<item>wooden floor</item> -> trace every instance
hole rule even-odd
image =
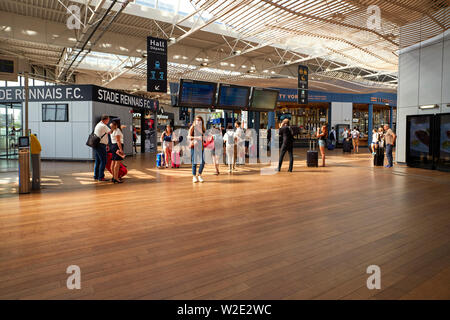
[[[372,168],[369,154],[344,155],[339,150],[330,154],[328,168],[305,168],[305,149],[298,149],[293,173],[282,172],[275,175],[262,175],[258,165],[246,166],[230,176],[222,167],[223,175],[213,176],[211,166],[207,166],[204,184],[192,184],[189,167],[159,170],[154,167],[153,156],[126,159],[130,176],[123,185],[92,182],[92,163],[47,162],[43,163],[44,187],[41,193],[19,196],[15,194],[14,175],[0,173],[0,298],[7,299],[435,299],[450,299],[450,174],[397,166],[393,169]],[[66,269],[70,264],[81,267],[81,290],[68,290]],[[368,265],[378,265],[381,269],[381,290],[369,290],[366,286]]]

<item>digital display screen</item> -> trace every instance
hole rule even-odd
[[[0,59],[0,72],[9,73],[14,73],[14,61],[10,60],[8,60]]]
[[[253,91],[252,97],[251,108],[258,110],[273,110],[275,109],[278,98],[279,92],[275,90],[271,90],[254,88]]]
[[[246,87],[226,85],[220,85],[218,103],[218,107],[237,107],[244,108],[248,106],[248,104],[250,93],[250,87]]]
[[[197,81],[181,80],[180,85],[178,104],[179,105],[195,107],[198,106],[213,106],[214,102],[217,84],[208,82]]]
[[[430,120],[430,116],[423,116],[421,117],[417,117],[411,118],[410,123],[410,142],[410,156],[419,158],[424,157],[428,157],[430,152],[431,141]]]
[[[441,128],[440,137],[440,157],[441,161],[446,161],[447,163],[450,162],[450,115],[441,115],[440,118],[441,122],[440,123],[440,130]]]

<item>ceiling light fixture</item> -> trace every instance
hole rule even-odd
[[[246,65],[242,65],[241,68],[245,68],[244,69],[248,67]]]
[[[439,108],[439,105],[435,104],[433,105],[423,105],[419,106],[419,109],[423,110],[426,109],[430,109]]]
[[[180,55],[175,55],[174,54],[173,59],[179,59],[180,57]]]
[[[208,66],[208,63],[204,62],[203,63],[202,61],[201,66]]]

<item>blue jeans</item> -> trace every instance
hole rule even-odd
[[[199,158],[201,152],[201,161],[198,172],[200,176],[202,174],[204,167],[205,163],[204,158],[204,154],[203,150],[195,150],[195,152],[193,147],[191,150],[191,156],[192,172],[193,176],[195,176],[197,171],[197,165],[200,159]],[[196,158],[195,156],[197,156],[197,160]]]
[[[393,166],[393,145],[389,144],[387,144],[386,147],[386,155],[388,160],[388,164],[389,166]]]
[[[104,172],[107,160],[106,148],[105,144],[100,143],[94,150],[95,158],[94,175],[94,179],[100,179],[104,178]]]

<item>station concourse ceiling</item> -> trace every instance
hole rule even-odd
[[[310,72],[310,90],[357,93],[383,92],[396,92],[398,72],[398,50],[445,33],[450,25],[450,0],[380,0],[376,1],[358,0],[97,0],[1,0],[0,5],[0,54],[18,56],[34,77],[64,83],[92,83],[112,88],[144,93],[146,85],[146,37],[151,36],[169,39],[168,80],[176,82],[183,78],[265,87],[296,88],[297,64],[308,65]],[[68,27],[77,24],[67,9],[76,10],[79,28]]]

